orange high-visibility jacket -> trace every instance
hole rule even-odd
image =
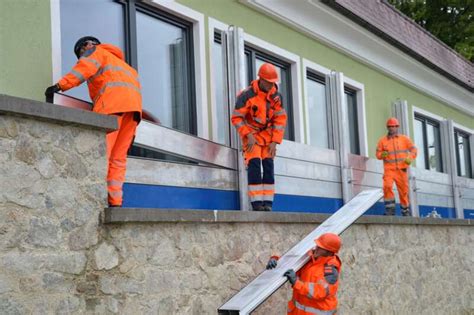
[[[315,259],[311,255],[311,260],[301,269],[297,273],[298,278],[293,287],[293,294],[292,299],[288,303],[288,314],[295,315],[336,314],[338,304],[337,293],[339,282],[339,276],[342,264],[338,255],[324,257],[319,257]]]
[[[268,93],[261,91],[258,86],[258,80],[253,80],[251,85],[238,95],[234,111],[231,120],[232,123],[236,128],[241,137],[243,138],[250,133],[254,134],[258,144],[264,146],[268,145],[272,142],[281,143],[283,139],[287,118],[286,112],[282,105],[282,97],[278,92],[276,84]]]
[[[100,44],[87,51],[78,61],[71,71],[62,78],[58,83],[62,91],[66,91],[87,81],[90,96],[93,101],[93,111],[99,113],[108,114],[128,112],[142,112],[142,101],[138,76],[137,71],[126,63],[122,52],[118,47],[108,44]]]
[[[390,136],[386,135],[379,140],[376,151],[376,155],[377,159],[384,159],[384,170],[406,169],[409,165],[405,161],[406,157],[415,160],[417,155],[417,150],[413,143],[407,136],[399,134],[399,135]],[[384,151],[388,151],[388,155],[385,159],[381,156]]]

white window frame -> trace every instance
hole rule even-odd
[[[247,33],[246,34],[244,28],[244,40],[245,44],[262,52],[269,55],[284,61],[290,64],[291,80],[291,85],[294,127],[294,142],[306,143],[305,134],[304,118],[302,102],[301,83],[301,65],[300,56],[283,49],[279,47]]]
[[[469,161],[471,164],[471,170],[474,174],[474,155],[473,157],[474,152],[474,148],[472,147],[474,143],[474,130],[464,126],[460,124],[453,121],[453,128],[461,131],[469,135],[470,151],[470,156],[471,160]],[[469,180],[474,180],[474,178],[458,176],[457,169],[454,171],[457,177],[465,178]],[[454,156],[454,158],[457,162],[456,156],[456,152],[457,148],[454,148],[455,152],[453,152]],[[454,136],[454,135],[455,134],[451,135]]]
[[[209,139],[209,133],[207,87],[205,38],[204,21],[204,15],[183,5],[167,0],[152,0],[151,3],[161,10],[169,13],[193,24],[193,42],[195,83],[196,105],[196,114],[197,136],[205,139]],[[62,57],[61,45],[60,0],[50,0],[51,20],[52,58],[52,73],[53,81],[56,82],[61,78],[61,55]]]
[[[347,87],[356,92],[357,110],[358,130],[359,134],[360,156],[368,157],[368,144],[367,135],[366,120],[365,97],[365,88],[364,84],[345,76],[344,77],[344,87]]]
[[[320,75],[324,78],[331,73],[331,70],[313,62],[307,59],[303,58],[302,60],[304,84],[303,83],[304,95],[304,99],[303,103],[305,122],[305,134],[306,144],[310,145],[311,142],[310,127],[309,106],[308,101],[308,88],[307,71]],[[327,147],[323,149],[328,149]],[[328,150],[333,150],[332,148]],[[328,132],[332,133],[331,131]],[[327,109],[330,110],[330,108]]]
[[[210,101],[211,127],[212,141],[217,142],[218,140],[218,134],[217,125],[218,127],[217,118],[217,103],[214,92],[215,88],[215,79],[213,73],[213,65],[212,61],[214,57],[212,52],[214,40],[214,31],[225,31],[229,29],[229,25],[212,18],[208,16],[208,46],[209,54],[208,58],[210,67],[209,68],[209,72],[210,80],[209,84],[210,90]]]
[[[347,87],[356,92],[357,112],[360,152],[360,156],[368,157],[368,146],[366,122],[365,95],[365,88],[364,84],[348,77],[344,76],[344,87]],[[309,117],[309,105],[307,101],[308,97],[308,89],[306,76],[306,72],[309,71],[323,76],[330,75],[331,70],[307,59],[303,58],[302,65],[303,63],[304,91],[304,100],[305,122],[305,127],[307,143],[309,146],[310,140]]]
[[[443,145],[443,139],[442,141],[443,136],[442,123],[447,119],[441,116],[440,116],[428,111],[412,105],[411,116],[411,120],[413,131],[413,137],[415,136],[415,114],[419,114],[426,117],[439,123],[440,133],[440,147],[441,151],[440,153],[442,158],[442,162],[443,172],[438,172],[437,170],[422,168],[416,164],[416,168],[419,169],[430,172],[434,172],[442,174],[449,174],[449,170],[447,168],[447,164],[445,160],[445,155],[443,155],[446,149]],[[413,138],[413,142],[416,140]],[[418,148],[419,151],[422,148]]]

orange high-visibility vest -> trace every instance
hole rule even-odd
[[[236,128],[241,137],[245,139],[247,134],[252,133],[254,134],[258,144],[264,146],[268,145],[272,142],[281,143],[283,139],[287,118],[286,112],[282,105],[282,96],[278,93],[276,84],[268,93],[261,91],[258,86],[258,80],[254,80],[249,87],[238,95],[235,108],[231,120],[232,123]]]
[[[108,44],[100,44],[86,51],[69,73],[64,76],[58,83],[62,91],[66,91],[87,81],[90,95],[93,102],[93,111],[98,113],[109,114],[129,112],[142,112],[142,107],[141,88],[136,70],[126,63],[122,52],[118,47]]]
[[[292,298],[288,303],[288,314],[295,315],[336,314],[338,302],[337,297],[337,293],[339,282],[339,276],[342,264],[338,255],[324,257],[319,257],[314,259],[313,255],[310,261],[301,269],[297,273],[298,278],[293,287],[293,293]]]
[[[415,160],[417,155],[417,150],[411,140],[406,135],[399,135],[389,136],[387,135],[381,138],[378,143],[376,150],[376,159],[383,159],[384,163],[384,169],[386,170],[405,169],[410,166],[405,162],[406,157]],[[384,151],[388,152],[388,157],[382,158],[382,154]]]

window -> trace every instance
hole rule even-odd
[[[104,0],[95,1],[69,0],[63,0],[60,2],[61,40],[61,75],[66,75],[76,63],[77,59],[73,51],[74,45],[79,38],[91,35],[98,38],[105,43],[112,43],[121,48],[125,53],[125,29],[124,6],[115,2]],[[86,83],[78,87],[65,92],[66,95],[72,96],[91,103]]]
[[[350,151],[353,154],[360,155],[360,150],[359,129],[358,114],[357,95],[356,91],[353,90],[346,87],[344,93],[345,102],[347,106],[347,110],[349,126]]]
[[[290,64],[248,46],[245,47],[246,63],[246,69],[247,85],[257,78],[258,69],[262,64],[267,62],[273,64],[277,69],[279,77],[278,88],[283,100],[283,104],[288,116],[284,139],[290,140],[294,141],[295,137],[294,136],[293,113],[292,105],[291,84],[291,73]]]
[[[443,172],[441,152],[440,127],[439,122],[418,114],[415,114],[415,126],[414,130],[415,134],[415,144],[418,149],[418,155],[416,161],[417,167],[440,172]]]
[[[195,107],[193,105],[192,65],[190,32],[191,26],[183,22],[148,9],[137,7],[136,20],[137,52],[138,69],[142,86],[143,108],[159,119],[162,125],[196,135]]]
[[[455,128],[454,133],[454,139],[456,156],[457,166],[457,174],[462,177],[473,178],[473,174],[472,170],[470,149],[469,134],[463,132]]]
[[[307,70],[306,75],[307,102],[309,119],[309,144],[317,147],[326,148],[330,148],[329,133],[329,113],[326,96],[326,85],[324,77]]]
[[[67,73],[77,60],[72,51],[75,41],[82,36],[92,35],[98,38],[104,43],[111,43],[121,48],[126,55],[127,62],[138,70],[142,87],[143,109],[158,119],[162,125],[197,135],[196,106],[192,36],[192,23],[185,21],[159,10],[152,5],[131,0],[110,1],[106,0],[91,1],[69,0],[61,0],[60,5],[62,61],[61,67],[63,75]],[[86,85],[71,90],[68,94],[90,102]]]
[[[213,82],[214,85],[212,93],[214,94],[216,123],[217,142],[223,144],[230,146],[230,132],[229,128],[230,124],[227,100],[226,101],[225,88],[226,90],[223,68],[224,64],[221,35],[219,32],[214,32],[214,40],[211,47],[213,60],[211,67],[212,68]]]

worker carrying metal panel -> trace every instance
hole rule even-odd
[[[336,255],[341,245],[340,239],[334,237],[340,234],[361,216],[365,211],[382,198],[382,189],[372,189],[361,192],[331,216],[275,262],[269,261],[266,267],[273,267],[264,271],[218,309],[218,313],[224,315],[244,315],[249,314],[253,311],[288,280],[292,283],[295,292],[299,295],[289,307],[290,314],[333,314],[337,306],[337,302],[332,298],[325,299],[326,290],[325,283],[328,283],[329,295],[336,295],[339,275],[341,270],[341,263]],[[317,247],[326,249],[328,256],[320,257],[322,251],[318,249],[315,257],[315,238]],[[321,303],[306,303],[310,300],[309,295],[317,299],[322,298]],[[323,310],[317,312],[310,312],[316,310],[315,305]],[[317,283],[319,287],[310,286],[311,283]],[[302,296],[306,296],[309,300],[304,300]],[[308,256],[308,251],[313,254]],[[322,286],[323,291],[319,290]]]
[[[403,216],[410,216],[409,190],[408,169],[412,162],[417,157],[417,150],[410,138],[404,135],[398,134],[399,123],[397,119],[393,117],[388,119],[386,125],[388,130],[388,134],[382,137],[379,141],[376,150],[376,158],[384,161],[383,187],[385,207],[385,215],[395,215],[395,197],[393,191],[393,184],[395,181],[400,197],[401,212]]]
[[[141,89],[137,71],[126,63],[123,52],[116,46],[109,44],[102,44],[97,38],[90,36],[79,38],[74,47],[74,52],[78,59],[76,65],[62,78],[54,85],[47,88],[45,92],[46,99],[52,99],[54,93],[71,89],[87,81],[90,96],[93,101],[93,111],[101,114],[116,115],[118,122],[118,130],[110,132],[106,135],[108,166],[107,182],[108,188],[108,200],[109,206],[122,206],[122,188],[125,178],[127,152],[133,141],[137,126],[141,119],[142,105]]]
[[[254,211],[272,211],[274,192],[274,159],[276,152],[276,145],[282,143],[288,115],[282,105],[282,98],[277,86],[278,76],[277,70],[272,64],[264,63],[259,69],[258,73],[259,79],[252,81],[250,85],[238,95],[231,120],[242,139],[243,151],[248,177],[248,194]],[[263,177],[261,172],[263,166]]]
[[[316,247],[308,252],[310,259],[307,264],[296,273],[293,269],[289,269],[284,273],[293,288],[293,294],[291,299],[288,303],[288,314],[294,315],[321,314],[327,315],[336,314],[338,302],[337,299],[337,293],[342,264],[340,259],[337,255],[342,243],[340,237],[333,233],[326,233],[315,239]],[[272,256],[267,264],[267,270],[277,267],[278,256]]]

